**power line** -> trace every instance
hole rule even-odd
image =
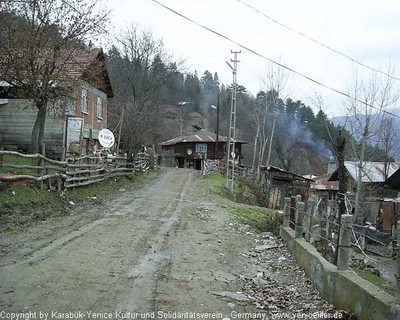
[[[299,35],[333,52],[346,58],[355,63],[372,71],[380,73],[388,77],[392,78],[396,80],[400,80],[400,78],[399,78],[381,70],[371,67],[351,57],[346,54],[339,51],[307,35],[301,32],[296,30],[293,28],[278,21],[262,12],[256,8],[253,7],[247,3],[241,0],[235,0],[238,2],[244,5],[258,13],[273,22]]]
[[[252,53],[257,56],[296,74],[301,77],[320,86],[353,100],[364,105],[378,110],[394,117],[400,118],[400,116],[388,111],[381,109],[363,101],[362,101],[355,97],[353,97],[339,90],[325,84],[306,75],[302,74],[302,73],[284,65],[271,59],[240,43],[198,22],[182,14],[163,4],[156,0],[151,0],[154,2],[175,14],[188,21],[228,41],[233,43],[238,46]]]

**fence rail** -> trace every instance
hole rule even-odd
[[[7,183],[22,181],[26,181],[39,182],[41,187],[44,188],[44,183],[47,183],[50,190],[57,190],[59,191],[70,188],[85,186],[96,183],[112,178],[131,174],[134,172],[145,171],[155,167],[155,155],[151,155],[144,153],[138,153],[133,163],[129,162],[127,158],[107,155],[96,157],[88,156],[76,158],[69,158],[64,161],[59,161],[48,158],[40,154],[25,154],[13,151],[0,150],[0,181]],[[30,159],[37,163],[27,164],[23,162]],[[14,161],[7,162],[6,158],[12,156]],[[16,169],[10,173],[7,169]]]
[[[226,173],[226,161],[222,160],[204,160],[204,165],[203,170],[204,174],[217,171],[222,173]],[[235,177],[252,176],[255,180],[255,173],[253,172],[248,168],[240,166],[236,164],[235,165],[235,172],[234,170]],[[230,163],[228,168],[232,169],[232,164]],[[231,172],[231,170],[228,171]]]

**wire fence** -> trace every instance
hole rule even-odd
[[[376,268],[394,279],[397,273],[396,268],[396,255],[397,251],[396,234],[388,234],[380,232],[370,225],[363,226],[352,223],[352,204],[344,194],[346,214],[342,216],[339,215],[339,208],[337,202],[333,200],[327,201],[311,199],[305,203],[301,201],[301,196],[285,198],[284,217],[284,225],[293,229],[297,238],[302,237],[308,242],[314,245],[324,258],[338,266],[342,263],[341,258],[340,251],[346,253],[345,256],[349,258],[349,263],[345,262],[347,269],[356,268]],[[343,220],[344,216],[348,218],[350,223],[346,225]]]

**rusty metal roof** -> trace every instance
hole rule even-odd
[[[361,181],[364,183],[379,183],[385,181],[385,162],[364,162],[362,169]],[[358,174],[358,170],[359,162],[353,161],[345,161],[344,164],[346,169],[353,179],[357,181]],[[390,162],[392,163],[388,163],[388,177],[394,174],[400,167],[400,163],[396,163]],[[332,174],[331,178],[329,180],[337,179],[337,168]]]
[[[217,135],[215,133],[208,131],[204,129],[200,129],[187,135],[176,137],[167,141],[161,142],[160,145],[163,146],[168,146],[177,144],[181,143],[192,142],[205,142],[203,143],[214,142],[215,144]],[[228,137],[224,136],[218,135],[218,142],[226,142]],[[246,142],[235,139],[235,143],[242,143],[242,144],[246,143]]]

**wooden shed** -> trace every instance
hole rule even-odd
[[[301,195],[303,201],[307,201],[310,187],[310,184],[313,180],[291,172],[286,171],[277,167],[271,166],[265,167],[261,167],[261,184],[265,191],[267,200],[267,207],[274,209],[283,209],[284,205],[284,198],[292,196]]]

